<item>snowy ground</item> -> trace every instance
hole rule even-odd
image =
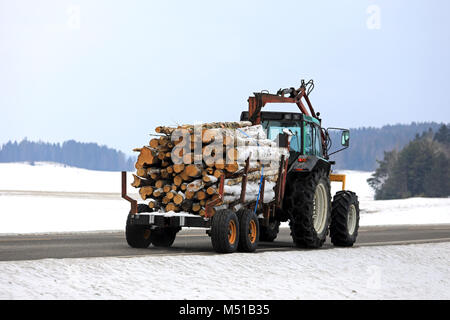
[[[126,258],[52,259],[14,262],[0,262],[0,299],[231,299],[450,299],[450,243],[428,244],[303,251],[202,256],[198,255],[166,256]]]
[[[0,233],[6,234],[17,233],[37,233],[78,231],[123,230],[124,224],[129,207],[129,203],[120,198],[120,172],[103,172],[67,167],[57,164],[37,163],[33,166],[22,163],[0,163]],[[360,200],[361,216],[360,225],[428,224],[445,223],[450,223],[450,199],[416,198],[400,200],[373,201],[373,192],[365,181],[372,173],[353,171],[343,171],[347,176],[347,189],[357,192]],[[332,189],[333,193],[340,189],[340,183],[332,183]],[[138,198],[134,188],[129,187],[129,191],[134,193],[134,197]],[[129,173],[128,182],[132,181]]]
[[[50,259],[30,261],[0,262],[0,299],[231,299],[326,299],[450,299],[450,243],[429,244],[321,250],[222,255],[181,255],[123,258]],[[73,231],[123,230],[129,204],[120,198],[120,174],[116,172],[97,172],[51,164],[37,164],[33,166],[22,164],[0,164],[0,233],[39,233]],[[434,199],[418,198],[402,200],[374,201],[372,192],[365,181],[371,173],[348,171],[347,176],[347,188],[357,192],[360,199],[362,225],[450,223],[450,199]],[[339,190],[339,184],[335,184],[334,191]]]

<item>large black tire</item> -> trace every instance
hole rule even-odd
[[[328,172],[324,169],[317,169],[307,174],[291,174],[287,182],[283,208],[291,217],[290,221],[291,235],[296,246],[304,248],[321,248],[326,239],[331,218],[331,206],[330,183]],[[316,198],[318,205],[315,204]]]
[[[359,203],[357,195],[353,192],[349,191],[340,191],[333,197],[330,230],[331,241],[335,246],[348,247],[353,246],[356,240],[358,234],[360,213],[359,215]]]
[[[246,209],[242,209],[237,212],[237,214],[239,221],[239,236],[238,251],[243,252],[254,252],[258,246],[259,238],[259,223],[258,219],[256,215],[253,211]]]
[[[125,232],[128,245],[134,248],[146,248],[151,244],[150,233],[151,235],[151,230],[148,226],[136,225],[131,224],[132,215],[130,211],[126,223],[126,228]],[[138,204],[138,213],[146,212],[150,212],[150,208],[144,204]]]
[[[179,228],[171,228],[167,227],[165,228],[157,228],[152,230],[150,236],[151,243],[156,247],[170,247],[173,243],[176,237],[177,232],[181,229]]]
[[[218,210],[214,215],[212,219],[211,231],[210,232],[212,245],[215,251],[219,253],[231,253],[236,251],[238,247],[239,241],[239,223],[237,215],[233,211],[228,209]]]
[[[261,241],[268,242],[272,242],[276,239],[279,232],[280,221],[275,220],[270,222],[269,221],[269,226],[260,226],[260,236],[259,240]]]

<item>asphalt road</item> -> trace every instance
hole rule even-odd
[[[20,235],[0,236],[0,261],[6,261],[29,260],[49,258],[71,258],[104,257],[153,256],[161,255],[198,254],[217,254],[213,251],[210,239],[202,229],[185,229],[178,233],[174,245],[170,248],[156,248],[152,246],[146,249],[132,249],[127,244],[123,232],[68,233],[62,234],[36,235]],[[425,226],[400,226],[378,227],[364,227],[360,228],[357,242],[354,246],[365,246],[438,242],[450,241],[450,225],[427,225]],[[272,243],[261,242],[256,252],[273,251],[303,250],[294,247],[289,233],[289,229],[281,228],[278,238]],[[333,249],[332,245],[328,240],[322,249]]]

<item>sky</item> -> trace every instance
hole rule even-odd
[[[0,0],[0,143],[23,139],[62,142],[69,139],[104,144],[131,154],[131,149],[147,144],[156,126],[218,121],[238,121],[241,112],[248,108],[247,100],[254,92],[299,86],[301,79],[314,79],[315,88],[310,97],[314,108],[321,113],[324,126],[350,128],[425,121],[450,122],[450,21],[448,17],[450,2],[446,0],[382,0],[254,1],[250,0],[210,1],[164,1]],[[266,110],[295,111],[295,105],[272,106]]]

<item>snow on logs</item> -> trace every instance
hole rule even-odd
[[[200,215],[205,215],[207,203],[219,198],[219,185],[221,176],[225,176],[223,197],[215,206],[228,207],[239,203],[244,170],[248,158],[247,185],[245,199],[247,203],[255,202],[259,191],[259,183],[263,174],[265,181],[265,185],[263,197],[265,203],[272,201],[275,196],[274,188],[278,177],[280,161],[282,156],[289,157],[287,149],[278,147],[276,141],[267,139],[266,134],[261,125],[253,125],[245,120],[240,122],[218,122],[199,125],[182,125],[175,128],[161,126],[156,128],[155,132],[160,135],[151,139],[148,145],[133,150],[140,153],[135,164],[136,172],[133,176],[132,186],[139,189],[139,193],[142,199],[148,201],[149,208],[155,211],[176,212],[182,211]]]

